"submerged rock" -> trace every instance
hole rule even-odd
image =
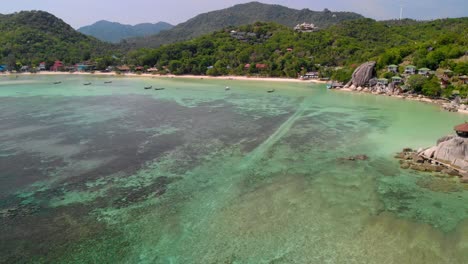
[[[361,155],[357,155],[344,158],[341,158],[340,160],[355,161],[361,160],[364,161],[369,159],[370,158],[366,155],[362,154]]]

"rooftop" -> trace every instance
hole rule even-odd
[[[455,131],[460,132],[468,132],[468,123],[463,123],[465,124],[461,124],[455,127],[454,128]]]

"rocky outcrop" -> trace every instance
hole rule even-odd
[[[468,138],[464,138],[455,136],[450,139],[443,140],[436,146],[425,150],[425,154],[431,155],[427,158],[432,158],[451,165],[464,171],[468,171]]]
[[[402,169],[411,169],[419,171],[438,172],[448,175],[461,177],[461,181],[468,184],[468,138],[458,137],[460,136],[452,135],[441,138],[437,141],[437,145],[432,147],[415,151],[409,149],[405,149],[400,153],[398,153],[395,157],[401,160],[400,162]]]
[[[376,62],[372,61],[365,63],[361,65],[353,72],[351,81],[345,86],[351,87],[352,86],[357,87],[361,87],[369,83],[369,81],[375,77],[375,70]]]

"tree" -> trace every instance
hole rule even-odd
[[[437,97],[441,95],[442,92],[441,85],[438,78],[435,75],[430,78],[425,80],[425,81],[422,88],[422,93],[427,96],[433,97]]]
[[[411,88],[414,92],[419,93],[421,92],[424,85],[427,79],[425,76],[419,75],[413,75],[409,77],[406,84]]]

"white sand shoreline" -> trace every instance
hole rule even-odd
[[[304,80],[288,78],[259,77],[235,76],[213,76],[191,75],[164,75],[142,74],[128,73],[122,74],[118,74],[115,72],[97,72],[93,73],[77,72],[72,73],[68,72],[57,72],[43,71],[38,73],[9,73],[4,75],[20,75],[18,76],[27,75],[31,76],[58,75],[68,75],[97,76],[120,77],[129,77],[152,78],[160,78],[183,79],[196,79],[219,80],[229,80],[252,81],[277,82],[304,83],[309,83],[326,84],[326,81],[314,80]]]

